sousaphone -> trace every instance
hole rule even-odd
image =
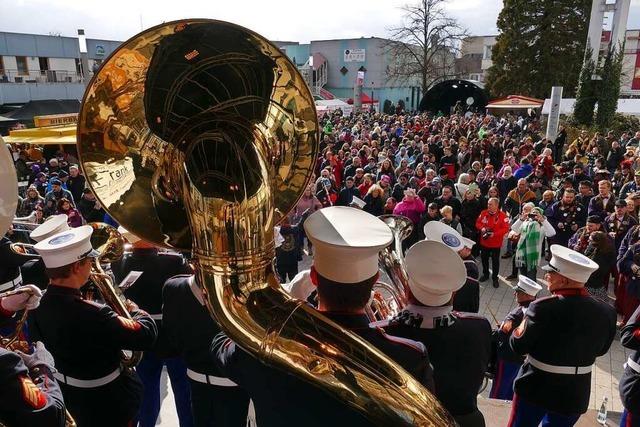
[[[303,302],[290,298],[281,288],[270,266],[275,252],[273,239],[274,211],[290,212],[310,180],[319,148],[317,120],[313,97],[295,66],[280,49],[256,33],[236,25],[219,21],[195,19],[166,23],[144,31],[122,44],[103,64],[87,88],[79,116],[78,131],[79,154],[87,180],[103,206],[124,227],[146,241],[172,248],[191,251],[197,268],[196,279],[206,298],[208,309],[226,333],[244,349],[267,364],[283,369],[329,392],[358,409],[378,425],[423,425],[440,426],[454,425],[450,417],[433,396],[400,367],[375,348],[322,316]]]

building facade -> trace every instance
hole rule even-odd
[[[473,36],[464,39],[461,45],[460,56],[456,61],[456,73],[463,79],[476,81],[484,83],[486,78],[486,74],[488,70],[492,65],[492,49],[496,42],[496,35],[487,35],[485,36]]]
[[[121,41],[86,39],[89,69],[83,71],[78,38],[57,36],[0,32],[0,105],[24,103],[33,100],[56,99],[82,99],[86,84],[102,62],[120,45]],[[305,44],[289,41],[274,41],[300,69],[316,97],[328,99],[334,97],[346,100],[354,97],[354,87],[359,72],[364,72],[363,96],[377,101],[378,108],[382,107],[387,100],[396,105],[402,100],[406,109],[417,109],[422,96],[419,80],[395,82],[387,77],[387,69],[394,65],[385,51],[384,39],[373,37],[361,39],[318,40]],[[453,65],[445,73],[455,75]]]
[[[387,77],[387,68],[392,65],[384,45],[386,40],[374,37],[366,38],[362,37],[353,39],[323,40],[312,41],[308,44],[300,44],[293,42],[276,42],[292,61],[296,63],[308,82],[315,96],[322,98],[331,98],[331,96],[345,100],[354,97],[354,88],[359,72],[364,72],[363,94],[377,101],[381,107],[387,100],[396,105],[402,99],[406,109],[417,109],[422,95],[418,81],[397,83]]]
[[[32,100],[59,99],[82,99],[86,83],[98,66],[121,42],[104,40],[87,39],[89,70],[82,70],[80,56],[79,43],[77,38],[56,36],[0,32],[0,105],[23,103]]]

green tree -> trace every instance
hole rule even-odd
[[[603,130],[607,129],[612,123],[617,109],[617,105],[620,93],[620,79],[622,71],[622,65],[624,54],[624,45],[614,47],[607,52],[600,74],[602,79],[600,82],[598,93],[598,107],[596,115],[596,123],[599,128]]]
[[[598,98],[597,87],[598,80],[592,80],[596,72],[596,65],[591,58],[592,56],[592,50],[589,46],[585,52],[585,60],[579,78],[576,96],[576,102],[574,106],[574,118],[577,124],[589,126],[593,123],[594,108]]]
[[[591,0],[541,0],[537,2],[523,2],[519,0],[504,0],[504,5],[497,22],[499,32],[492,53],[493,66],[489,69],[487,77],[487,87],[493,96],[505,96],[511,94],[519,94],[543,98],[550,95],[551,87],[555,85],[563,86],[565,96],[574,96],[581,68],[591,6]]]

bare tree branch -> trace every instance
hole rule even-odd
[[[388,56],[390,64],[387,68],[386,73],[387,80],[397,83],[419,85],[424,92],[433,84],[441,80],[455,76],[454,62],[456,53],[460,50],[461,41],[469,35],[467,30],[458,23],[456,19],[449,17],[444,9],[444,5],[447,0],[417,0],[416,4],[407,4],[399,9],[405,11],[401,25],[388,29],[388,39],[382,45],[384,54]]]

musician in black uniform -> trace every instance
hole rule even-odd
[[[36,244],[34,248],[43,257],[50,283],[38,309],[32,312],[30,318],[30,335],[43,342],[52,353],[58,372],[53,374],[60,384],[68,410],[73,414],[79,427],[110,427],[127,426],[136,415],[142,398],[142,384],[133,370],[121,367],[121,350],[147,350],[152,348],[157,335],[156,325],[148,314],[129,301],[127,303],[132,319],[117,315],[110,307],[83,300],[79,289],[87,282],[91,272],[91,258],[99,255],[91,246],[90,239],[92,232],[92,226],[83,226],[56,234]]]
[[[37,342],[30,354],[0,348],[0,424],[11,426],[38,426],[47,427],[64,426],[65,420],[65,409],[61,391],[52,373],[55,369],[52,357],[41,342]],[[0,299],[0,323],[13,317],[17,312],[27,309],[34,309],[38,306],[42,294],[37,288],[28,284],[29,292],[10,295]]]
[[[516,299],[518,305],[507,315],[503,321],[493,333],[493,337],[496,343],[496,355],[495,372],[489,397],[494,399],[509,400],[513,400],[513,383],[524,360],[523,356],[514,352],[511,348],[509,342],[510,337],[515,328],[522,322],[528,306],[535,300],[537,295],[541,288],[537,283],[525,276],[519,274],[519,282],[513,287]]]
[[[424,346],[417,342],[387,335],[382,329],[370,326],[364,310],[378,276],[378,252],[392,242],[392,232],[382,221],[358,209],[346,207],[329,207],[313,213],[304,224],[305,232],[315,247],[314,262],[310,276],[317,288],[318,298],[318,310],[328,318],[372,344],[400,365],[425,386],[432,387],[432,373]],[[326,426],[332,424],[350,426],[373,426],[362,413],[350,408],[346,403],[288,373],[265,365],[232,342],[224,333],[219,333],[213,342],[212,351],[219,367],[235,382],[247,389],[253,401],[256,412],[256,422],[260,427],[283,426]]]
[[[49,279],[46,273],[46,268],[41,257],[36,256],[23,264],[20,268],[25,283],[31,283],[44,290],[49,283]],[[45,222],[34,229],[30,234],[30,238],[36,242],[39,242],[60,232],[69,229],[66,214],[59,214],[51,217]]]
[[[453,305],[453,310],[462,312],[477,313],[479,310],[479,301],[480,297],[479,288],[479,272],[477,264],[470,252],[475,244],[473,240],[463,237],[453,228],[441,222],[432,222],[425,224],[424,228],[425,240],[431,240],[438,241],[448,246],[457,253],[463,261],[467,273],[464,285],[454,294]]]
[[[535,427],[542,421],[543,425],[562,426],[573,426],[582,413],[586,412],[589,402],[592,370],[595,359],[608,351],[616,332],[616,314],[613,308],[590,296],[584,286],[592,272],[598,268],[597,264],[582,254],[558,245],[551,245],[552,258],[548,266],[543,266],[552,296],[536,300],[530,304],[522,322],[514,331],[510,339],[511,348],[518,354],[527,355],[515,381],[510,427]]]
[[[391,320],[377,323],[390,334],[415,340],[424,344],[428,350],[434,372],[435,388],[435,395],[456,420],[461,427],[485,426],[484,418],[477,407],[477,395],[483,382],[491,351],[491,326],[487,319],[477,314],[454,312],[452,308],[453,293],[460,288],[465,281],[466,272],[460,257],[443,244],[436,241],[423,241],[417,243],[407,251],[405,258],[411,293],[409,305],[397,316]]]
[[[216,367],[211,357],[210,347],[213,339],[220,330],[205,306],[205,300],[192,275],[180,275],[170,279],[165,283],[163,291],[163,331],[167,345],[173,351],[185,359],[191,392],[191,403],[194,425],[198,427],[243,427],[247,425],[247,416],[249,404],[249,397],[246,391],[228,378]]]
[[[132,244],[132,251],[124,255],[121,260],[111,264],[111,269],[117,283],[121,283],[129,274],[139,275],[133,284],[127,284],[124,293],[126,297],[135,303],[152,317],[156,324],[159,334],[154,349],[145,352],[142,359],[135,369],[145,388],[138,418],[139,427],[154,427],[160,410],[160,382],[163,366],[166,366],[175,401],[178,418],[182,427],[193,425],[189,384],[186,373],[187,368],[183,359],[168,351],[162,329],[162,289],[165,281],[175,275],[189,273],[190,269],[181,255],[174,253],[160,253],[157,247],[142,240],[122,227],[117,230]]]
[[[624,347],[632,350],[624,366],[624,371],[619,383],[619,388],[620,396],[624,409],[620,424],[621,427],[636,427],[640,426],[640,306],[635,311],[627,323],[621,331],[621,342]]]
[[[622,330],[620,340],[624,346],[632,351],[624,366],[624,372],[621,379],[618,388],[620,392],[620,399],[624,405],[624,409],[620,423],[620,427],[635,427],[640,426],[640,307],[638,307]]]

